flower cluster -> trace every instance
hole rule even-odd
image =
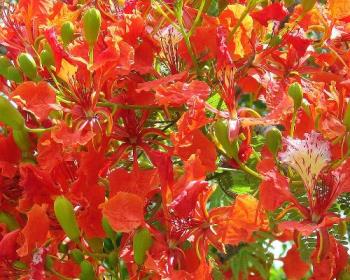
[[[350,2],[334,0],[127,0],[123,1],[91,0],[0,0],[0,279],[215,279],[350,279],[347,248],[350,181]],[[278,253],[273,245],[281,241],[284,249]],[[282,268],[277,267],[275,261],[283,262]]]

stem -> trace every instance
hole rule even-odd
[[[296,124],[297,112],[298,111],[294,110],[291,124],[290,135],[293,139],[294,136],[295,126]]]
[[[91,88],[93,85],[93,70],[91,69],[93,66],[94,60],[94,45],[90,45],[89,48],[89,67],[87,68],[91,68],[89,69],[90,74],[90,78]]]
[[[56,86],[58,91],[62,91],[60,84],[57,80],[57,79],[53,73],[51,69],[47,68],[48,71],[50,75]]]
[[[251,169],[246,165],[243,163],[237,158],[235,158],[235,160],[239,166],[240,168],[240,169],[253,176],[260,180],[262,180],[265,178],[262,175]]]
[[[188,36],[191,37],[201,18],[201,16],[203,12],[203,10],[205,6],[205,2],[206,2],[205,0],[201,0],[201,3],[199,8],[195,19],[193,23],[189,32],[188,31]]]
[[[39,133],[43,133],[52,129],[52,127],[48,128],[30,128],[26,126],[24,128],[27,132],[41,134]]]
[[[225,195],[233,199],[235,199],[237,195],[233,192],[229,190],[228,190],[225,188],[220,184],[219,185],[218,183],[219,187]]]
[[[106,102],[98,102],[97,105],[104,107],[108,107],[120,109],[132,109],[151,110],[164,110],[165,108],[164,106],[148,105],[131,105],[127,104],[113,103],[105,101]],[[168,107],[167,110],[174,111],[184,111],[186,110],[185,107]]]
[[[198,65],[195,54],[194,53],[193,49],[188,36],[184,29],[182,28],[181,27],[181,32],[184,38],[185,44],[188,51],[191,57],[191,59],[195,67],[197,72],[199,72]]]
[[[241,169],[247,173],[257,178],[258,179],[262,180],[264,179],[262,175],[258,173],[251,169],[247,166],[237,159],[235,159],[235,160]],[[216,169],[224,171],[232,171],[237,169],[223,167],[219,167]]]
[[[90,66],[92,66],[94,61],[94,47],[95,46],[91,45],[89,47],[89,62]]]
[[[185,44],[187,49],[189,53],[194,66],[195,66],[197,74],[199,74],[198,64],[196,58],[195,54],[189,39],[189,35],[186,31],[183,22],[183,12],[182,14],[183,3],[184,2],[180,1],[181,3],[178,9],[176,9],[176,17],[178,21],[180,29],[180,31],[184,39]]]
[[[245,18],[249,13],[251,10],[251,9],[255,7],[255,5],[248,5],[243,12],[241,16],[238,21],[229,34],[228,39],[229,42],[233,37],[233,36],[240,26]]]
[[[247,108],[249,107],[245,108],[241,108],[238,110],[240,114],[240,112],[246,112],[251,114],[252,115],[257,118],[261,118],[261,116],[258,112],[251,108]]]
[[[169,17],[163,10],[161,7],[158,3],[155,3],[156,7],[156,9],[164,18],[165,19],[172,25],[180,32],[181,32],[181,28],[171,19]],[[171,8],[168,8],[165,4],[164,6],[169,9]]]

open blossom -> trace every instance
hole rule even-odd
[[[323,139],[322,135],[314,131],[309,134],[305,134],[304,139],[295,139],[288,137],[285,140],[286,149],[278,155],[281,161],[281,162],[294,169],[300,176],[304,183],[309,195],[312,195],[312,192],[322,170],[327,166],[331,159],[330,146],[328,142]]]
[[[328,212],[329,209],[340,194],[348,191],[347,182],[348,171],[347,162],[344,163],[336,169],[331,171],[326,168],[329,164],[331,160],[330,155],[330,144],[318,133],[313,131],[309,134],[305,134],[305,139],[293,139],[289,137],[285,139],[286,150],[279,154],[280,161],[295,170],[301,178],[304,184],[308,200],[308,204],[306,208],[295,200],[293,202],[309,222],[317,224],[321,226],[328,226],[326,220],[334,215]],[[311,227],[304,232],[310,234],[313,231]],[[339,219],[333,219],[333,223],[339,222]]]

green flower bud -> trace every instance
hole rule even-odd
[[[68,251],[68,245],[63,243],[60,243],[58,246],[58,251],[61,253],[66,254]]]
[[[298,82],[294,82],[294,83],[290,85],[288,91],[288,95],[293,99],[294,103],[294,108],[295,110],[299,109],[302,103],[303,95],[302,87],[301,86]]]
[[[0,122],[1,122],[11,127],[15,130],[24,130],[25,122],[24,118],[23,117],[20,113],[11,103],[8,99],[3,96],[0,96],[0,113],[1,111],[0,118]]]
[[[230,142],[228,132],[228,124],[226,120],[218,120],[214,125],[214,133],[217,140],[218,144],[220,144],[220,149],[222,149],[230,158],[234,158],[237,154],[238,153],[237,140],[235,140],[232,142]]]
[[[301,3],[302,7],[304,11],[304,12],[308,12],[309,11],[313,8],[316,3],[316,0],[302,0]]]
[[[47,50],[45,49],[41,51],[40,56],[41,64],[44,66],[49,67],[54,65],[55,64],[55,60],[53,55],[51,51],[50,53],[50,50]]]
[[[75,263],[79,264],[84,260],[84,256],[82,252],[80,251],[82,250],[77,249],[73,249],[70,254],[71,254],[71,256],[74,262],[77,262]]]
[[[91,250],[95,252],[103,252],[103,240],[102,238],[94,237],[92,238],[86,238],[86,242],[87,242]]]
[[[16,260],[16,262],[15,260],[12,264],[12,267],[18,270],[27,270],[28,268],[27,264],[21,261]]]
[[[8,231],[12,231],[17,229],[18,227],[19,229],[19,225],[16,219],[9,214],[5,212],[0,212],[0,224],[5,224],[7,228]]]
[[[2,55],[6,55],[7,53],[7,48],[4,46],[0,44],[0,54]]]
[[[150,233],[147,229],[139,229],[134,235],[133,239],[134,259],[136,264],[141,265],[144,263],[146,257],[146,253],[149,249],[151,246],[153,242],[152,237]]]
[[[275,128],[277,127],[273,127],[267,131],[265,137],[266,135],[266,143],[268,148],[272,154],[276,155],[279,150],[281,146],[282,140],[282,134],[279,129]]]
[[[66,45],[73,41],[74,37],[74,26],[72,22],[68,21],[62,24],[61,31],[61,38],[64,44],[65,45]]]
[[[350,101],[349,101],[346,108],[343,120],[343,123],[348,131],[350,130]]]
[[[104,231],[109,238],[114,239],[116,235],[116,233],[111,227],[108,221],[104,216],[102,219],[102,226],[104,230]]]
[[[11,62],[10,61],[6,56],[0,56],[0,75],[5,76],[6,76],[8,67],[11,66]]]
[[[338,226],[338,232],[341,237],[344,237],[347,233],[347,222],[345,221],[341,221]]]
[[[96,278],[95,273],[93,267],[90,262],[86,261],[88,260],[83,260],[80,264],[81,272],[79,278],[81,280],[95,280]]]
[[[36,63],[34,59],[30,54],[26,53],[21,53],[17,58],[18,64],[23,72],[26,76],[33,80],[34,79],[37,77],[37,67]]]
[[[114,248],[113,241],[109,238],[105,238],[107,239],[104,239],[103,243],[103,247],[106,252],[110,252],[114,250]]]
[[[61,197],[57,197],[54,203],[54,211],[57,219],[64,231],[70,239],[75,241],[79,240],[80,235],[80,231],[77,223],[73,208],[73,206],[70,201],[63,196],[59,196]]]
[[[348,263],[338,276],[337,279],[342,280],[349,280],[350,278],[350,267]]]
[[[98,38],[100,30],[101,24],[101,16],[100,11],[95,8],[89,8],[91,9],[87,10],[83,16],[83,25],[84,35],[86,40],[90,46],[93,46],[96,42]]]
[[[5,78],[11,81],[13,81],[17,83],[21,83],[23,80],[23,78],[21,72],[15,67],[11,65],[7,69],[7,71],[5,75]]]
[[[29,136],[27,131],[23,129],[17,130],[14,129],[13,132],[13,137],[16,144],[22,152],[26,152],[30,150],[30,141]]]
[[[111,252],[108,256],[108,264],[111,269],[114,269],[118,263],[119,255],[117,251],[115,251]]]
[[[276,35],[272,36],[272,37],[270,41],[270,46],[273,47],[274,47],[281,44],[282,40],[281,36],[277,35]]]
[[[54,262],[53,258],[50,256],[46,256],[45,261],[45,267],[47,270],[51,270],[53,268]]]

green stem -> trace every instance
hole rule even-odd
[[[254,5],[250,6],[251,5],[248,5],[243,12],[238,21],[229,34],[228,39],[229,42],[231,40],[238,29],[247,15],[248,15],[252,8],[254,8]]]
[[[118,109],[132,109],[151,110],[164,110],[165,108],[164,106],[148,105],[132,105],[126,104],[114,103],[103,101],[105,102],[98,102],[97,104],[98,106],[115,108]],[[184,111],[186,110],[185,107],[168,107],[167,110],[172,111]]]
[[[195,55],[191,44],[188,36],[184,29],[181,26],[181,32],[184,38],[184,41],[187,49],[189,53],[194,66],[195,66],[197,72],[199,72],[197,60]]]
[[[242,163],[238,158],[234,160],[237,162],[238,166],[239,164],[240,169],[253,176],[260,180],[262,180],[265,178],[262,175],[251,169],[246,165],[243,163]]]
[[[296,122],[297,114],[297,110],[294,110],[291,124],[290,135],[293,139],[294,135],[294,134]]]
[[[87,67],[91,69],[89,69],[90,75],[90,79],[91,87],[93,87],[93,70],[91,68],[93,67],[94,59],[94,45],[90,45],[89,48],[89,67]]]
[[[205,0],[201,0],[201,3],[199,8],[195,19],[193,23],[189,32],[188,31],[188,36],[190,37],[192,36],[195,29],[199,23],[200,20],[205,6],[206,1]]]
[[[241,170],[242,170],[251,175],[257,178],[258,179],[263,180],[263,176],[260,174],[251,169],[240,161],[241,160],[236,159],[235,160],[239,166]],[[231,168],[221,167],[216,168],[219,170],[226,171],[232,171],[236,169]]]
[[[25,129],[27,132],[34,133],[38,134],[46,132],[52,129],[51,127],[49,128],[30,128],[26,126],[25,125]]]
[[[89,47],[89,62],[90,66],[92,66],[94,61],[94,47],[95,46],[91,45]]]
[[[48,71],[50,75],[56,86],[58,91],[62,91],[61,86],[60,88],[60,84],[57,80],[57,79],[53,73],[51,69],[47,68]]]
[[[159,12],[164,18],[165,19],[176,29],[180,32],[181,32],[181,28],[170,18],[169,17],[163,10],[161,6],[157,3],[155,3],[156,7],[155,7],[157,12]],[[168,9],[171,9],[169,8],[168,8],[166,4],[163,5]],[[172,14],[174,13],[171,10]]]
[[[192,61],[194,66],[195,66],[197,74],[199,74],[199,72],[197,60],[193,49],[189,38],[189,34],[186,32],[183,21],[183,15],[182,11],[183,5],[183,1],[180,1],[179,7],[177,8],[175,13],[180,29],[180,31],[182,35],[187,49]]]

